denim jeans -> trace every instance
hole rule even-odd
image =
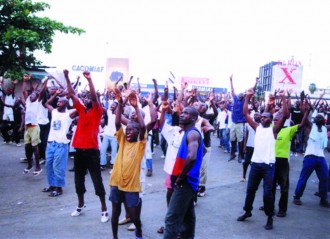
[[[275,168],[275,164],[256,163],[252,162],[251,165],[248,182],[245,203],[244,210],[251,212],[253,208],[253,203],[255,198],[255,194],[262,179],[263,181],[263,188],[264,192],[263,193],[264,211],[267,216],[272,216],[274,209],[274,205],[273,201],[274,199],[272,190]]]
[[[227,129],[220,129],[220,146],[225,146],[225,149],[229,152],[230,152],[229,139],[227,133]]]
[[[54,141],[50,142],[48,142],[46,149],[46,162],[45,166],[46,168],[47,178],[49,186],[58,187],[64,187],[65,185],[65,175],[68,156],[68,149],[69,145],[67,144],[62,143],[58,143]]]
[[[302,197],[304,191],[306,186],[307,181],[314,170],[316,171],[317,176],[319,180],[319,193],[321,200],[326,200],[327,198],[328,180],[328,166],[326,161],[324,157],[319,157],[312,155],[308,155],[304,157],[303,166],[297,185],[295,191],[295,196],[298,198]]]
[[[182,238],[189,239],[194,238],[195,232],[195,225],[196,221],[195,214],[194,204],[193,200],[196,193],[186,180],[180,188],[175,188],[171,197],[168,209],[165,219],[165,226],[164,239],[170,239],[177,238],[177,235],[180,231]]]
[[[86,171],[88,170],[92,180],[94,187],[96,195],[100,197],[106,195],[102,179],[100,165],[100,151],[97,149],[77,149],[74,157],[75,179],[75,183],[76,193],[79,195],[86,193],[85,183],[85,179]]]
[[[109,146],[111,147],[111,159],[110,163],[113,164],[115,163],[115,159],[117,154],[118,144],[116,137],[113,136],[103,135],[103,138],[100,150],[100,156],[101,154],[100,163],[101,165],[105,165],[107,164],[106,153]]]

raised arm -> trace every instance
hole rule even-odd
[[[118,105],[115,112],[116,114],[115,121],[116,131],[118,131],[121,127],[121,118],[123,111],[123,102],[121,94],[121,92],[116,86],[115,91],[115,97],[118,102]]]
[[[74,104],[76,104],[79,100],[78,96],[76,95],[74,90],[71,84],[71,82],[69,78],[69,71],[65,69],[63,72],[64,74],[64,76],[66,80],[68,93],[69,97],[71,97],[71,100],[72,98]]]
[[[159,127],[162,128],[163,128],[164,122],[165,124],[165,114],[169,107],[170,107],[168,102],[164,100],[163,100],[161,104],[162,106],[161,114],[160,116],[159,123]]]
[[[47,101],[45,104],[45,107],[49,110],[47,111],[52,112],[54,109],[55,108],[51,105],[55,98],[63,92],[63,89],[58,89]]]
[[[131,92],[128,96],[129,103],[130,103],[133,108],[135,109],[139,125],[140,125],[139,134],[139,140],[142,141],[144,139],[145,135],[146,127],[143,119],[142,114],[138,106],[138,100],[137,96],[135,92]]]
[[[253,89],[249,89],[246,94],[245,100],[243,108],[243,112],[245,116],[246,120],[253,129],[256,130],[257,126],[258,128],[258,123],[255,122],[250,115],[248,107],[248,104],[251,98],[253,97],[254,93]]]
[[[233,84],[233,74],[232,76],[231,74],[230,79],[231,93],[232,97],[235,97],[236,95]]]
[[[273,131],[275,135],[281,130],[286,120],[289,116],[289,112],[287,106],[285,94],[285,91],[283,90],[281,90],[278,92],[281,99],[283,103],[282,106],[282,117],[274,124]]]
[[[159,97],[158,87],[157,80],[156,79],[152,79],[154,86],[154,92],[153,103],[156,103]]]
[[[99,107],[100,103],[99,105],[99,100],[97,95],[95,89],[91,76],[91,73],[87,71],[84,71],[83,74],[86,79],[87,79],[89,87],[90,95],[91,93],[91,98],[93,106],[94,107]]]
[[[146,128],[147,132],[150,132],[154,126],[157,120],[158,115],[157,114],[155,107],[155,106],[152,101],[152,93],[150,92],[148,96],[147,102],[148,102],[149,109],[150,115],[150,122],[147,123]]]

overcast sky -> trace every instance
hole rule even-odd
[[[54,65],[60,68],[69,67],[75,64],[104,64],[106,57],[125,57],[130,59],[130,75],[140,76],[141,80],[146,81],[156,78],[161,82],[168,78],[170,69],[177,76],[208,77],[216,86],[229,87],[229,76],[233,73],[235,90],[242,91],[253,85],[255,78],[259,73],[259,67],[271,61],[288,60],[293,56],[297,61],[301,61],[304,67],[304,80],[305,86],[314,81],[319,86],[329,86],[328,71],[330,60],[330,36],[329,32],[330,20],[330,1],[318,0],[279,0],[275,1],[261,0],[221,0],[216,1],[174,0],[159,1],[155,0],[123,0],[117,1],[105,0],[82,1],[78,0],[44,0],[51,5],[51,9],[45,12],[46,15],[65,24],[80,27],[86,30],[86,34],[79,36],[58,34],[54,40],[53,53],[47,56],[41,55],[41,59],[48,65]]]

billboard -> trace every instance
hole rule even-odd
[[[129,59],[127,58],[107,58],[106,61],[106,79],[111,81],[115,82],[121,77],[123,77],[123,81],[126,82],[129,80]]]
[[[284,64],[280,62],[280,63],[277,64],[273,66],[272,73],[272,84],[271,91],[273,91],[276,89],[291,89],[296,92],[300,92],[302,89],[302,78],[303,66],[299,64]]]

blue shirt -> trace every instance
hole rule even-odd
[[[237,96],[234,96],[234,102],[232,112],[232,122],[235,123],[245,123],[246,121],[245,117],[243,113],[243,108],[245,100],[245,98],[239,101]]]

